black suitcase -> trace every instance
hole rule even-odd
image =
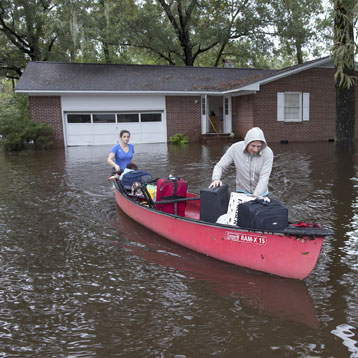
[[[263,230],[273,231],[278,230],[282,230],[288,226],[288,211],[278,200],[270,199],[269,203],[262,200],[255,200],[240,204],[237,209],[238,211],[238,226],[245,228]]]
[[[224,184],[221,186],[210,189],[204,189],[200,190],[200,220],[215,223],[219,217],[227,212],[230,196],[228,184]]]

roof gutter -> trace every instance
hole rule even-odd
[[[110,94],[133,95],[185,95],[190,96],[213,95],[218,95],[222,96],[224,92],[220,91],[211,92],[197,91],[108,91],[86,90],[33,90],[19,89],[15,89],[15,93],[21,93],[31,95],[68,95],[66,94],[83,95],[89,94],[92,95],[106,95]]]

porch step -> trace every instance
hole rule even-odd
[[[208,134],[203,134],[201,135],[201,139],[202,143],[212,142],[216,141],[231,142],[235,142],[239,140],[239,138],[235,136],[233,138],[230,134],[224,133],[206,133]]]

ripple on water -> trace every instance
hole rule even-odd
[[[357,327],[356,250],[356,191],[355,180],[357,168],[356,158],[350,167],[343,159],[340,167],[329,143],[274,146],[275,160],[270,185],[272,196],[278,198],[289,208],[291,219],[319,222],[335,230],[335,238],[326,240],[316,268],[304,283],[255,273],[225,264],[179,247],[143,229],[116,210],[111,183],[106,180],[110,171],[105,162],[111,146],[89,147],[72,147],[65,150],[7,155],[0,153],[0,269],[0,338],[3,357],[163,357],[235,357],[240,355],[273,357],[280,356],[339,356],[355,354],[349,340],[357,341],[352,327]],[[148,170],[156,177],[164,177],[171,173],[187,179],[191,191],[198,192],[210,182],[213,167],[229,145],[190,145],[181,148],[164,144],[135,145],[135,161],[141,169]],[[235,172],[231,169],[224,178],[233,190],[235,186]],[[341,339],[332,340],[332,334]]]

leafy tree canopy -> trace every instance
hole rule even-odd
[[[226,56],[235,58],[236,66],[246,67],[251,66],[262,67],[290,65],[304,61],[310,55],[319,56],[327,50],[333,32],[328,30],[333,22],[332,14],[322,4],[322,0],[63,0],[0,0],[0,17],[1,75],[10,78],[19,78],[28,61],[64,61],[118,63],[148,63],[180,65],[220,66]]]

